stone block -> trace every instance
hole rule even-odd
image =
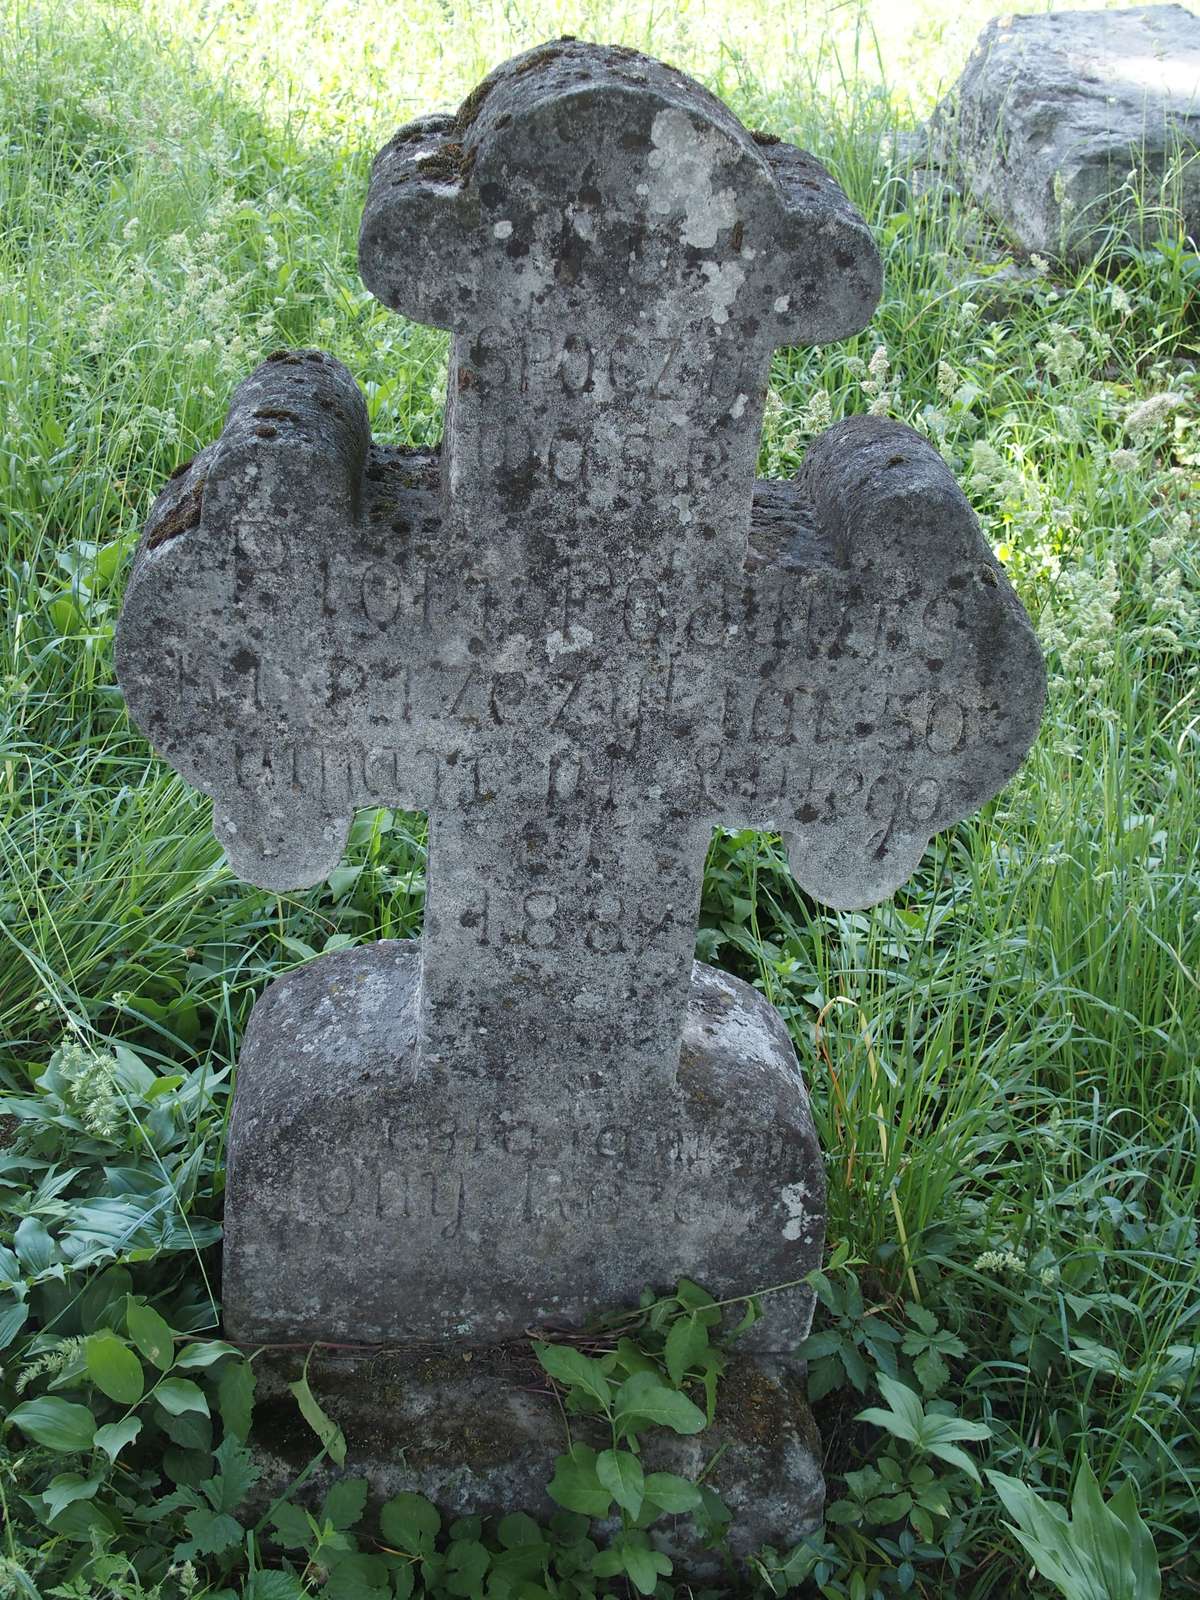
[[[1047,14],[1013,16],[989,22],[955,88],[933,113],[930,148],[941,164],[960,172],[970,192],[1022,249],[1079,264],[1111,240],[1140,247],[1182,232],[1195,239],[1200,227],[1200,18],[1179,4],[1094,11],[1056,10]]]
[[[341,1470],[326,1459],[308,1479],[300,1498],[315,1507],[332,1482],[342,1476],[366,1476],[369,1487],[368,1520],[378,1505],[400,1492],[420,1493],[440,1508],[444,1524],[459,1516],[503,1515],[519,1508],[544,1523],[559,1509],[546,1493],[556,1457],[567,1447],[563,1416],[527,1343],[484,1350],[387,1350],[372,1354],[321,1352],[307,1359],[308,1381],[324,1410],[345,1434],[348,1464]],[[784,1550],[820,1527],[824,1495],[819,1439],[804,1395],[804,1369],[734,1352],[719,1389],[716,1419],[704,1432],[686,1438],[661,1431],[644,1435],[644,1469],[701,1478],[715,1489],[733,1515],[729,1535],[730,1552],[743,1560],[768,1544]],[[251,1443],[262,1474],[255,1497],[264,1510],[313,1459],[315,1438],[286,1387],[305,1371],[306,1352],[266,1352],[255,1362],[259,1385]],[[691,1517],[668,1517],[653,1525],[652,1540],[676,1562],[675,1579],[710,1580],[721,1573],[720,1557],[700,1546]],[[599,1450],[608,1446],[607,1430],[593,1419],[571,1417],[572,1437]],[[601,1538],[614,1524],[596,1524]]]

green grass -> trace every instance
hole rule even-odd
[[[914,881],[874,913],[831,914],[799,894],[772,840],[730,832],[713,841],[699,950],[760,985],[786,1016],[807,1074],[830,1171],[830,1238],[852,1261],[828,1280],[822,1408],[833,1490],[882,1448],[840,1351],[867,1350],[873,1325],[904,1327],[913,1289],[959,1342],[941,1398],[993,1429],[986,1460],[1063,1502],[1085,1453],[1109,1492],[1132,1475],[1172,1596],[1200,1592],[1200,1443],[1195,1362],[1200,1306],[1200,1109],[1193,1053],[1200,1030],[1200,557],[1197,546],[1197,259],[1172,232],[1074,274],[996,275],[1004,247],[967,201],[919,190],[895,140],[958,70],[990,6],[797,9],[739,0],[665,8],[612,4],[464,7],[455,0],[349,4],[0,5],[0,586],[0,1080],[20,1097],[60,1044],[128,1045],[159,1072],[200,1072],[209,1088],[183,1111],[183,1149],[203,1156],[198,1216],[218,1214],[226,1079],[251,1002],[267,980],[311,951],[419,929],[423,883],[421,820],[387,812],[360,815],[345,868],[311,894],[274,897],[232,879],[210,834],[208,807],[158,763],[124,717],[110,645],[129,553],[163,476],[217,434],[233,384],[278,344],[319,344],[349,364],[381,437],[425,443],[439,436],[445,340],[383,311],[359,283],[353,253],[370,154],[413,112],[453,105],[484,71],[515,50],[562,31],[645,47],[700,75],[748,121],[806,145],[826,160],[873,226],[885,260],[885,297],[868,332],[829,350],[778,353],[762,465],[787,474],[827,419],[877,405],[935,438],[964,485],[1048,645],[1052,690],[1043,734],[1021,774],[985,813],[936,840]],[[994,1496],[960,1487],[932,1557],[915,1560],[914,1593],[1001,1596],[1040,1593]],[[32,1195],[19,1162],[0,1166],[5,1228],[30,1211],[59,1226],[78,1199],[103,1189],[103,1154],[65,1139],[37,1159],[79,1169],[60,1192]],[[836,1532],[842,1584],[898,1593],[894,1528],[844,1521]],[[192,1307],[183,1328],[212,1315],[184,1253],[141,1264],[139,1287]],[[863,1315],[845,1309],[849,1271],[867,1297]],[[5,1406],[24,1345],[5,1354]],[[1143,428],[1140,401],[1174,395]]]

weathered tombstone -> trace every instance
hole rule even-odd
[[[1180,4],[1089,11],[1055,10],[1046,14],[997,18],[987,24],[957,84],[937,108],[930,122],[930,153],[938,163],[960,174],[972,194],[1020,247],[1077,262],[1087,260],[1114,236],[1128,245],[1150,244],[1164,234],[1196,237],[1200,216],[1200,18]]]
[[[632,52],[560,40],[496,70],[454,116],[428,117],[399,132],[375,163],[359,253],[366,283],[396,310],[452,330],[445,437],[440,453],[373,444],[358,388],[341,365],[313,350],[272,356],[236,392],[224,433],[162,493],[145,534],[120,625],[119,670],[132,713],[162,754],[214,800],[214,823],[236,871],[283,889],[317,882],[338,862],[355,806],[394,804],[430,812],[426,923],[422,944],[383,943],[317,960],[271,986],[245,1039],[230,1137],[224,1294],[227,1329],[240,1340],[496,1345],[534,1325],[573,1325],[686,1274],[725,1298],[781,1285],[747,1342],[768,1382],[808,1329],[812,1298],[799,1284],[823,1246],[823,1171],[801,1078],[783,1025],[759,994],[692,959],[702,866],[714,824],[782,830],[798,881],[832,906],[870,905],[910,875],[933,832],[978,808],[1017,767],[1039,723],[1043,668],[1032,630],[938,455],[909,429],[869,418],[839,423],[812,446],[799,481],[755,485],[754,469],[772,349],[839,339],[864,325],[877,301],[880,266],[865,225],[818,162],[741,124],[681,73]],[[771,1491],[751,1485],[762,1534],[802,1532],[820,1509],[820,1473],[792,1424]],[[485,1500],[454,1483],[460,1510]]]

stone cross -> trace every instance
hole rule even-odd
[[[792,1053],[777,1017],[744,987],[692,962],[702,868],[714,825],[780,830],[799,884],[834,907],[877,902],[912,872],[933,833],[978,808],[1017,767],[1040,721],[1043,665],[1031,628],[940,456],[899,424],[856,417],[814,442],[797,481],[755,484],[754,470],[772,350],[839,339],[866,325],[879,293],[880,265],[864,223],[820,164],[791,146],[746,131],[727,109],[684,75],[635,53],[563,40],[504,65],[453,116],[429,116],[400,131],[376,159],[359,242],[363,280],[389,307],[451,331],[445,434],[439,451],[373,444],[361,395],[345,368],[318,352],[279,352],[240,386],[221,437],[166,489],[150,520],[120,624],[119,671],[132,713],[162,754],[214,800],[214,824],[238,873],[279,890],[317,883],[339,862],[355,807],[389,803],[430,813],[423,947],[379,946],[312,965],[262,1001],[246,1038],[231,1149],[225,1312],[243,1336],[491,1337],[549,1318],[575,1319],[684,1272],[728,1293],[799,1279],[821,1250],[821,1165]],[[782,1298],[766,1343],[802,1336],[805,1300]]]

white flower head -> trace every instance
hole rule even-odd
[[[1175,412],[1187,403],[1182,395],[1164,391],[1146,398],[1134,405],[1126,415],[1124,427],[1130,437],[1137,439],[1153,431]]]

